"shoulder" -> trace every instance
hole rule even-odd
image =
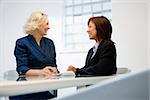
[[[111,47],[116,45],[115,44],[113,41],[109,41],[103,40],[102,43],[99,44],[104,47],[109,46]]]
[[[111,50],[116,49],[115,44],[113,41],[105,41],[103,40],[99,45],[98,49],[105,50]]]
[[[44,41],[49,43],[54,44],[53,41],[54,40],[49,39],[51,38],[43,37],[43,39]]]
[[[21,43],[23,43],[27,41],[29,36],[26,36],[22,37],[16,40],[16,44]]]

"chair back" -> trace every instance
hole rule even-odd
[[[16,70],[9,70],[5,72],[4,71],[3,77],[4,79],[9,80],[16,80],[18,77],[19,76]]]
[[[127,68],[123,67],[119,67],[121,68],[117,68],[117,74],[116,72],[117,76],[119,73],[119,75],[122,74],[126,74],[130,72],[131,72],[131,70]]]

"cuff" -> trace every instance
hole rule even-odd
[[[21,67],[17,67],[17,71],[19,75],[25,75],[25,73],[31,68],[29,68],[26,66],[19,66]]]

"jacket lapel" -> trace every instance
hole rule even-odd
[[[98,47],[96,52],[94,56],[89,60],[92,61],[97,58],[98,53],[101,51],[102,50],[100,50],[104,42],[104,40],[102,40]]]
[[[88,53],[87,59],[86,62],[88,65],[90,61],[93,54],[94,53],[92,48],[91,48]]]
[[[33,36],[31,35],[29,35],[28,38],[31,44],[31,46],[32,44],[34,48],[39,51],[39,53],[44,55],[45,57],[45,54],[43,50],[36,42]]]

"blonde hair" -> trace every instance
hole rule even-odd
[[[25,24],[23,28],[24,33],[27,34],[31,34],[36,30],[37,30],[40,25],[47,20],[48,20],[48,16],[45,14],[41,12],[35,12],[33,13],[32,13]]]

